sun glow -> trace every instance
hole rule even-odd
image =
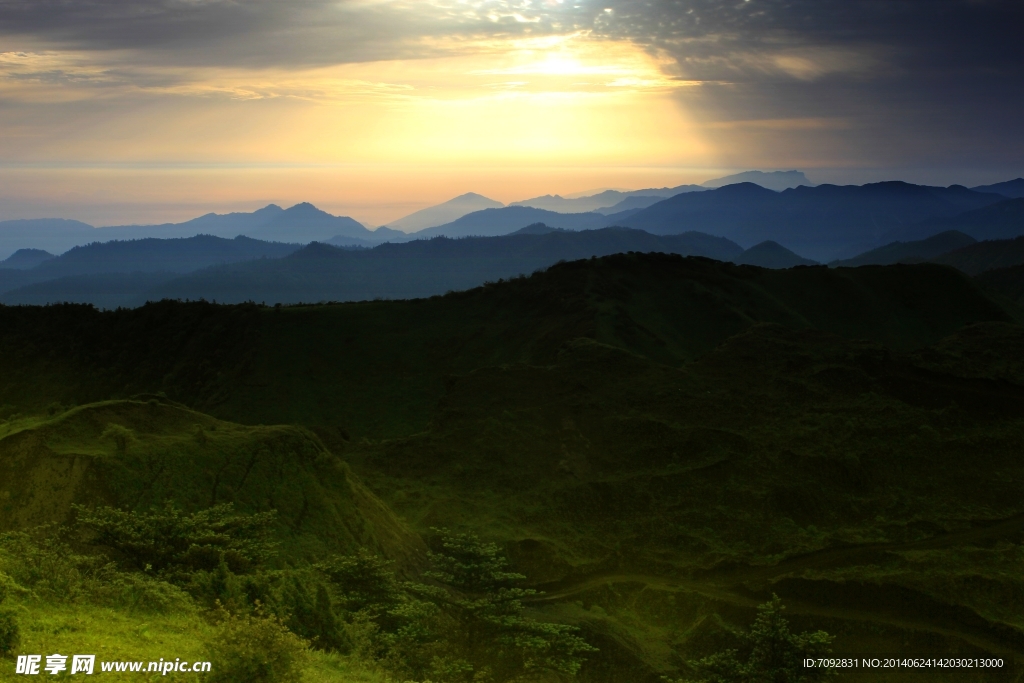
[[[22,103],[8,112],[0,140],[7,165],[29,162],[45,176],[44,167],[72,169],[53,176],[51,188],[87,186],[80,169],[118,165],[150,169],[214,167],[282,169],[237,177],[276,201],[314,199],[329,206],[332,185],[351,203],[357,177],[402,177],[403,192],[428,202],[446,199],[473,186],[510,201],[540,189],[538,178],[549,177],[547,190],[572,191],[624,182],[621,175],[582,174],[578,169],[716,167],[713,151],[680,105],[679,90],[696,85],[667,77],[663,62],[631,44],[600,41],[579,33],[556,37],[433,42],[429,58],[367,62],[306,69],[176,68],[144,64],[111,68],[91,54],[24,50],[0,55],[0,94]],[[205,174],[212,181],[189,186],[189,202],[245,197],[246,191],[224,171]],[[146,196],[153,204],[181,189],[175,174]],[[284,179],[290,169],[339,169],[304,172],[302,187]],[[26,135],[41,120],[50,123],[46,137]],[[94,173],[96,187],[118,174]],[[384,192],[360,185],[363,194]],[[572,170],[540,173],[543,167]],[[450,187],[433,181],[450,177]],[[316,198],[302,193],[316,186]]]

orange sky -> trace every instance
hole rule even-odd
[[[469,190],[506,202],[551,192],[569,193],[599,187],[649,187],[705,180],[719,169],[715,153],[675,97],[677,91],[700,85],[667,77],[665,63],[627,42],[596,41],[579,33],[557,37],[477,41],[449,56],[349,64],[301,70],[201,68],[161,83],[157,66],[148,75],[155,83],[144,88],[111,79],[83,53],[5,53],[2,63],[14,75],[60,70],[78,76],[55,83],[37,77],[2,81],[3,93],[24,103],[3,142],[9,169],[0,169],[8,193],[76,206],[83,203],[136,205],[105,221],[187,218],[201,207],[256,208],[253,203],[310,201],[376,225]],[[39,114],[54,120],[46,136],[16,135],[18,127],[31,131]],[[61,110],[76,110],[74,121],[61,116]]]

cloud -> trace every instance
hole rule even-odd
[[[864,163],[1006,163],[1024,157],[1024,132],[1015,119],[1024,104],[1024,43],[1017,34],[1024,23],[1024,2],[1007,0],[288,0],[0,0],[0,37],[14,54],[37,55],[22,65],[15,56],[0,64],[8,92],[14,83],[74,89],[141,88],[183,94],[245,98],[326,97],[361,91],[389,96],[407,83],[340,78],[323,92],[288,78],[286,73],[348,64],[520,51],[522,40],[536,41],[537,59],[491,69],[493,75],[515,76],[499,87],[517,90],[526,76],[574,69],[573,63],[544,58],[566,35],[597,43],[626,43],[643,48],[663,66],[663,78],[638,78],[594,63],[579,68],[581,77],[607,76],[610,87],[674,87],[681,108],[710,127],[727,157],[744,166],[744,150],[763,144],[751,137],[726,137],[729,121],[842,121],[818,130],[832,137],[810,139],[799,126],[786,133],[770,126],[744,125],[743,131],[772,131],[763,149],[793,148],[796,160],[813,158],[811,143]],[[220,83],[209,74],[234,73]],[[481,88],[496,88],[493,78]]]

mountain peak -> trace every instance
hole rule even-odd
[[[716,188],[713,191],[720,194],[740,196],[765,196],[778,194],[778,192],[764,187],[752,182],[740,182]]]
[[[775,269],[782,269],[789,268],[799,265],[817,265],[817,262],[802,257],[773,240],[766,240],[746,250],[736,259],[736,263]]]
[[[473,200],[498,203],[493,200],[489,198],[474,192],[468,192],[463,194],[456,197],[448,201],[452,202],[468,200]]]
[[[286,212],[291,212],[295,213],[302,212],[307,212],[326,213],[308,202],[301,202],[287,209]]]
[[[813,185],[803,172],[796,170],[764,172],[755,170],[740,173],[706,181],[700,185],[707,188],[715,188],[742,183],[753,183],[770,190],[779,191],[800,186],[809,186]]]

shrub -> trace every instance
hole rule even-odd
[[[192,611],[195,606],[187,592],[168,582],[140,573],[132,573],[112,572],[104,581],[98,582],[92,592],[95,599],[110,606],[124,609],[130,613],[164,613]]]
[[[296,634],[308,640],[319,649],[347,652],[351,646],[342,621],[335,611],[335,602],[328,583],[320,573],[310,569],[258,570],[246,575],[235,575],[223,564],[214,571],[196,571],[184,587],[201,604],[211,606],[220,605],[234,613],[252,612],[257,604],[264,613],[280,619]]]
[[[213,571],[224,562],[233,573],[244,573],[263,563],[273,554],[276,544],[272,539],[272,526],[276,516],[275,511],[253,514],[236,513],[230,503],[187,514],[168,502],[163,509],[154,509],[147,512],[125,511],[109,507],[98,507],[90,510],[82,506],[74,506],[80,524],[93,531],[92,543],[114,549],[132,569],[144,571],[153,571],[173,581],[187,581],[191,573],[200,570]]]
[[[291,632],[278,618],[265,616],[258,605],[254,613],[240,616],[230,614],[221,608],[219,612],[221,621],[215,634],[208,647],[208,658],[214,667],[208,679],[209,683],[299,683],[301,679],[301,669],[308,655],[308,644]]]
[[[27,532],[8,532],[0,535],[0,560],[2,567],[16,583],[50,599],[72,602],[84,596],[98,577],[108,574],[113,568],[103,557],[82,555],[75,552],[66,540],[71,530],[64,526],[44,525]]]

